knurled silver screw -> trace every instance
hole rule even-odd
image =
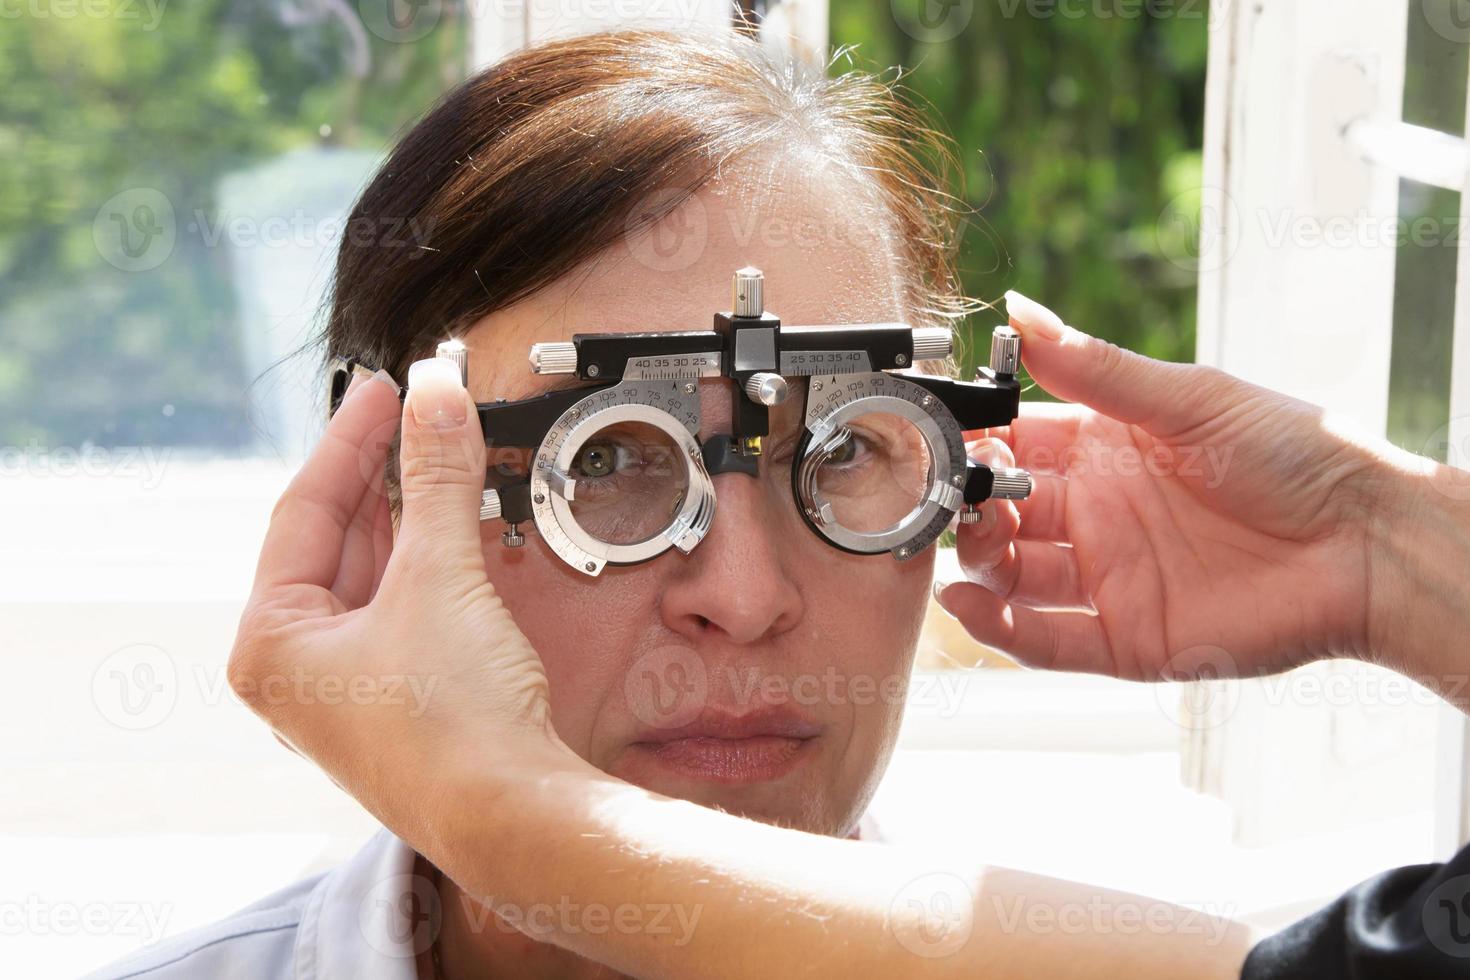
[[[505,547],[514,548],[518,548],[523,546],[525,542],[525,537],[519,531],[517,525],[512,524],[509,529],[502,533],[502,542]]]

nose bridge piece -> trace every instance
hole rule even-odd
[[[737,472],[753,477],[759,477],[759,456],[740,452],[741,441],[731,433],[713,435],[704,441],[700,448],[705,467],[711,477],[728,472]]]

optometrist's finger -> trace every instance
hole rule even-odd
[[[383,447],[373,450],[385,426],[392,427],[399,411],[396,383],[382,370],[368,380],[355,379],[334,417],[330,420],[317,446],[276,504],[262,548],[255,579],[255,590],[303,584],[329,589],[336,579],[341,565],[344,538],[371,482],[373,453],[386,453]]]
[[[1030,374],[1047,391],[1064,400],[1090,406],[1110,418],[1144,428],[1157,437],[1165,439],[1198,426],[1218,414],[1220,404],[1238,402],[1242,383],[1216,370],[1197,365],[1157,361],[1096,338],[1065,324],[1055,312],[1012,290],[1005,295],[1011,326],[1023,335],[1022,359]]]
[[[1014,503],[1004,500],[987,500],[979,506],[980,520],[974,523],[958,523],[955,535],[963,551],[983,560],[988,557],[999,559],[1016,535],[1019,518]],[[974,461],[996,468],[1011,467],[1013,463],[1009,447],[999,439],[986,437],[966,443],[967,456]]]
[[[1091,602],[1085,591],[1074,551],[1069,546],[1037,541],[1014,541],[999,556],[987,555],[977,558],[967,554],[962,543],[959,549],[959,564],[969,581],[982,586],[1008,602],[1034,608],[1066,608],[1091,609]]]
[[[348,609],[365,606],[372,598],[392,550],[391,517],[388,499],[380,483],[372,483],[365,492],[344,538],[341,564],[331,590]]]
[[[1008,426],[989,429],[985,434],[1002,438],[1010,445],[1018,465],[1032,472],[1058,472],[1064,469],[1077,442],[1082,420],[1092,412],[1083,406],[1053,403],[1027,403],[1022,406],[1022,414]]]
[[[1026,666],[1038,668],[1115,675],[1117,670],[1107,635],[1098,616],[1092,613],[1076,611],[1038,610],[1008,603],[980,585],[963,582],[952,584],[936,594],[936,599],[944,609],[956,618],[976,640],[1002,652]]]
[[[432,569],[440,570],[470,589],[486,579],[480,540],[479,509],[486,473],[486,449],[475,407],[462,383],[459,366],[449,359],[433,357],[415,362],[410,368],[407,400],[403,410],[400,455],[401,518],[398,537],[385,576],[393,577],[400,562],[407,562],[416,576]]]
[[[1033,473],[1033,490],[1027,498],[1015,502],[1019,514],[1020,524],[1017,536],[1024,540],[1059,542],[1070,542],[1070,536],[1066,524],[1066,511],[1069,482],[1066,478],[1053,474]]]

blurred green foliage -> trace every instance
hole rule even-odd
[[[1394,323],[1389,376],[1388,437],[1402,448],[1446,461],[1449,448],[1450,396],[1458,253],[1457,243],[1465,238],[1461,194],[1401,180],[1399,214],[1407,232],[1396,248]],[[1470,45],[1433,25],[1452,23],[1459,0],[1412,0],[1408,25],[1408,52],[1402,112],[1404,121],[1463,136],[1466,116],[1466,81],[1470,66]]]
[[[465,32],[457,7],[439,6],[436,28],[414,43],[396,43],[364,27],[364,3],[96,0],[87,4],[38,0],[8,12],[0,23],[0,277],[0,446],[50,446],[166,444],[229,451],[248,447],[253,439],[244,396],[252,377],[244,365],[227,252],[184,232],[193,214],[217,221],[219,178],[297,147],[323,143],[380,149],[466,72]],[[105,261],[94,239],[94,221],[113,194],[139,188],[155,189],[174,205],[180,231],[173,253],[147,273],[124,271]]]
[[[1038,3],[1021,0],[843,0],[830,8],[833,44],[857,44],[859,60],[909,68],[905,81],[957,141],[968,204],[979,211],[964,236],[962,276],[968,295],[994,302],[1011,287],[1055,308],[1071,323],[1152,356],[1185,361],[1194,358],[1195,276],[1191,262],[1193,220],[1172,221],[1182,205],[1188,217],[1198,212],[1205,71],[1209,34],[1206,2],[1160,5],[1158,16],[1142,16],[1140,4]],[[986,357],[990,327],[1004,318],[982,313],[971,323],[970,359]]]
[[[38,4],[0,30],[0,206],[0,445],[157,444],[239,451],[252,445],[245,393],[252,379],[242,353],[228,256],[181,232],[170,259],[143,275],[103,262],[92,236],[101,206],[121,190],[152,187],[172,201],[181,227],[196,213],[216,217],[219,178],[292,149],[324,142],[378,151],[461,75],[467,62],[463,7],[437,5],[442,21],[414,43],[390,43],[370,18],[373,1],[341,5],[296,0],[194,0],[162,6],[107,0],[112,16],[63,16],[63,4]],[[1169,201],[1197,186],[1207,28],[1203,15],[1170,18],[1032,17],[1010,0],[957,0],[939,11],[967,13],[962,29],[940,44],[924,40],[924,0],[842,0],[831,5],[833,44],[855,44],[858,67],[910,66],[908,83],[959,141],[969,200],[981,209],[963,239],[966,292],[990,300],[1013,286],[1055,305],[1076,323],[1156,356],[1188,359],[1193,352],[1194,276],[1168,252],[1189,249],[1188,233],[1159,220]]]
[[[245,393],[253,378],[243,353],[228,255],[182,232],[169,260],[145,274],[125,272],[104,260],[93,237],[101,207],[120,190],[154,188],[174,204],[182,224],[194,213],[217,219],[220,178],[295,149],[325,144],[380,152],[447,87],[463,76],[468,59],[463,0],[430,4],[438,19],[422,37],[395,41],[372,12],[388,0],[336,4],[315,0],[95,0],[90,4],[35,0],[0,21],[0,329],[0,446],[158,443],[238,452],[253,445]],[[1101,336],[1161,358],[1192,359],[1195,321],[1194,224],[1199,192],[1205,65],[1210,36],[1206,0],[1178,0],[1145,17],[1134,3],[1049,3],[1042,0],[832,0],[831,43],[856,46],[850,61],[860,69],[906,66],[905,84],[956,140],[971,217],[964,232],[962,271],[967,294],[992,301],[1016,287]],[[1401,253],[1390,431],[1408,446],[1443,421],[1454,261],[1451,247]],[[1410,47],[1429,54],[1410,60],[1404,111],[1410,120],[1456,132],[1464,115],[1465,45],[1446,45],[1426,31],[1418,6],[1455,0],[1414,0]],[[1405,188],[1403,217],[1458,222],[1458,196]],[[982,313],[973,319],[970,357],[983,356],[987,331],[1001,314]]]

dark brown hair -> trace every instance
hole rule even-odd
[[[908,286],[910,318],[936,324],[970,311],[955,277],[955,200],[944,188],[955,163],[949,146],[895,90],[895,84],[857,70],[835,75],[765,53],[758,43],[739,36],[698,37],[651,31],[615,31],[571,38],[526,49],[476,75],[446,95],[403,139],[361,196],[346,227],[383,230],[383,234],[343,235],[325,338],[328,351],[386,368],[402,382],[411,361],[430,354],[437,342],[545,287],[632,230],[665,215],[706,182],[723,162],[754,151],[797,143],[842,157],[841,162],[869,174],[886,212]],[[652,197],[659,201],[658,212],[638,213]],[[407,227],[414,234],[389,236],[385,229]]]

